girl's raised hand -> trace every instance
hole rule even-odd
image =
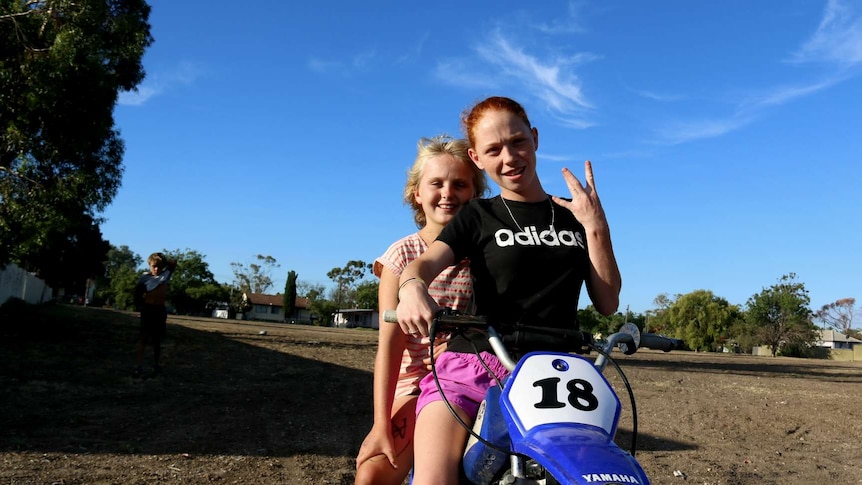
[[[555,196],[551,197],[559,205],[567,208],[586,229],[595,228],[607,225],[607,221],[596,190],[591,163],[588,159],[585,164],[586,185],[582,185],[578,178],[567,168],[562,169],[563,176],[573,199],[569,201]]]

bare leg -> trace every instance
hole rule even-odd
[[[405,396],[394,400],[393,405],[393,415],[391,424],[396,458],[397,469],[392,467],[385,455],[379,455],[369,459],[362,464],[356,472],[355,485],[401,485],[413,465],[413,456],[414,452],[413,439],[416,419],[415,414],[417,396]]]
[[[413,485],[459,485],[459,468],[465,442],[468,433],[456,420],[451,414],[445,403],[441,401],[436,401],[428,404],[423,408],[417,419],[414,445],[415,455],[414,474]],[[468,418],[463,411],[456,407],[456,411],[468,425],[472,425],[472,419]]]

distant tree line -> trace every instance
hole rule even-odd
[[[578,313],[581,329],[606,335],[615,331],[626,321],[635,323],[642,330],[683,339],[689,349],[701,351],[737,351],[748,353],[756,346],[768,346],[773,356],[779,355],[805,357],[810,355],[819,336],[819,328],[832,329],[851,337],[862,338],[862,331],[853,328],[854,317],[860,314],[853,298],[844,298],[823,306],[820,310],[812,313],[808,292],[793,272],[780,277],[777,283],[751,296],[744,306],[735,305],[707,290],[698,290],[685,294],[678,294],[672,297],[662,293],[653,300],[656,307],[642,314],[619,314],[603,317],[590,306]]]
[[[177,267],[169,285],[168,303],[176,313],[191,315],[211,315],[214,308],[228,306],[232,315],[249,311],[248,301],[242,298],[242,294],[253,293],[267,294],[273,287],[272,272],[281,266],[273,256],[257,254],[252,263],[231,262],[234,278],[230,283],[222,283],[215,280],[203,255],[195,250],[168,250],[163,251],[169,258],[177,261]],[[351,260],[344,267],[334,268],[327,274],[335,286],[327,291],[326,286],[299,281],[296,271],[288,271],[284,293],[277,293],[282,296],[284,313],[287,317],[293,313],[297,296],[307,298],[313,322],[318,325],[331,325],[333,313],[340,309],[377,309],[377,280],[366,280],[372,266],[360,260]],[[125,310],[133,310],[133,290],[138,278],[146,269],[143,258],[124,245],[117,247],[111,245],[105,254],[103,268],[96,280],[96,290],[93,304]]]
[[[642,313],[626,311],[603,317],[590,305],[578,312],[580,328],[603,337],[617,330],[626,322],[632,322],[642,330],[682,339],[689,349],[708,352],[727,351],[750,352],[754,346],[768,346],[773,355],[808,356],[819,337],[819,328],[832,329],[850,337],[862,338],[862,331],[854,326],[862,315],[854,298],[841,298],[812,312],[807,289],[793,272],[780,277],[776,283],[749,297],[744,305],[736,305],[706,289],[676,295],[660,294],[654,299],[655,308]],[[216,307],[229,307],[233,315],[251,310],[242,295],[246,293],[268,293],[273,287],[272,273],[280,266],[274,257],[258,254],[252,263],[231,262],[234,278],[229,284],[216,281],[203,255],[196,250],[163,250],[163,252],[178,263],[169,289],[168,304],[179,314],[210,315]],[[280,292],[286,317],[293,314],[298,296],[306,298],[313,325],[331,325],[333,314],[340,309],[377,309],[378,281],[370,275],[371,265],[361,260],[350,260],[342,267],[333,268],[326,274],[333,283],[332,288],[299,280],[296,271],[287,271],[284,291]],[[109,245],[103,257],[88,262],[99,267],[93,304],[128,310],[133,309],[133,289],[139,276],[146,268],[143,258],[128,247]]]

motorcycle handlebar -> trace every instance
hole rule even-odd
[[[587,347],[593,343],[592,335],[586,332],[555,328],[527,326],[523,325],[511,325],[498,327],[505,330],[502,341],[507,348],[523,351],[528,351],[532,349],[539,349],[548,351],[577,352],[583,353]],[[451,331],[468,328],[482,330],[487,330],[490,326],[486,318],[481,316],[459,315],[442,310],[437,316],[432,325],[431,333]],[[397,323],[397,313],[393,310],[385,310],[384,315],[384,322]]]
[[[576,352],[582,353],[585,349],[593,344],[592,335],[586,332],[553,328],[518,325],[500,328],[505,330],[502,340],[506,347],[527,351],[537,349],[549,351]],[[639,348],[648,348],[666,352],[683,349],[685,344],[682,340],[649,333],[640,333],[637,346],[630,346],[634,339],[620,334],[617,342],[610,345],[620,344],[621,349],[627,354],[633,353]],[[491,326],[485,317],[479,316],[460,315],[443,310],[437,315],[432,326],[432,333],[468,328],[486,330]],[[385,322],[398,323],[396,310],[386,310],[383,317]]]
[[[683,349],[684,345],[683,341],[679,339],[671,338],[656,334],[642,333],[641,338],[640,347],[645,347],[650,349],[659,350],[666,352]]]

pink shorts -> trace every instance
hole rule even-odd
[[[463,410],[470,418],[475,418],[479,405],[484,398],[487,390],[492,386],[497,385],[497,378],[501,381],[510,373],[496,356],[488,352],[481,352],[479,356],[470,353],[452,352],[442,352],[439,358],[434,359],[439,382],[443,392],[442,396],[435,382],[433,372],[426,375],[419,384],[420,392],[416,407],[416,413],[419,414],[424,406],[431,402],[442,401],[444,397],[453,405]],[[484,361],[493,374],[489,374],[479,359]]]

